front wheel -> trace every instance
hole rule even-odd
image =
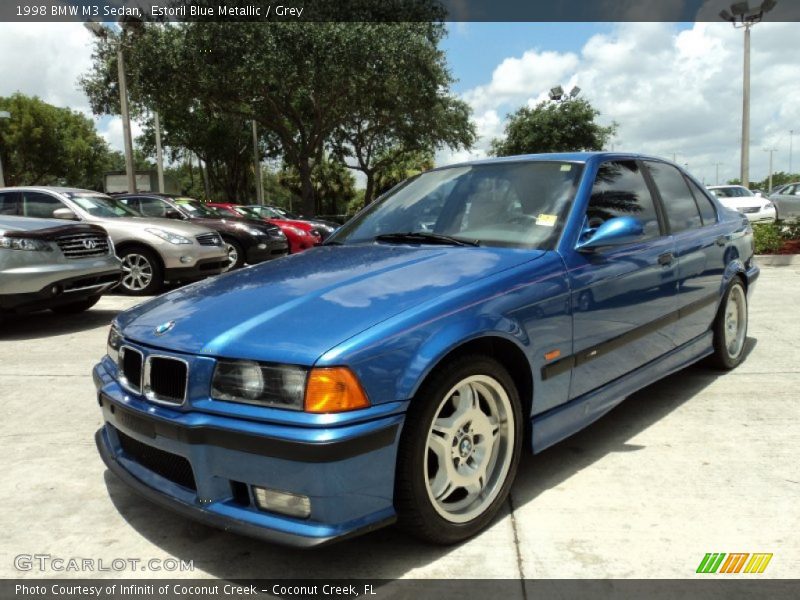
[[[467,356],[448,363],[437,370],[422,387],[409,408],[400,443],[395,491],[395,500],[400,526],[410,533],[427,541],[443,544],[456,543],[476,534],[490,523],[507,497],[519,463],[523,437],[520,399],[516,387],[505,369],[493,359],[482,356]]]
[[[724,370],[730,370],[739,365],[743,360],[748,324],[748,309],[746,293],[742,281],[737,277],[729,286],[725,293],[713,327],[714,336],[713,340],[714,352],[710,358],[713,365]]]
[[[232,239],[224,239],[224,242],[228,257],[227,262],[222,272],[226,272],[242,267],[245,261],[244,252],[240,244]]]
[[[130,295],[151,295],[157,293],[163,285],[163,272],[161,265],[153,252],[144,248],[134,247],[124,251],[120,256],[123,275],[119,286],[121,290]]]

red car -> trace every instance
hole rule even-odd
[[[207,205],[239,218],[243,217],[263,220],[279,227],[287,237],[291,253],[297,253],[322,243],[322,236],[314,225],[305,221],[276,218],[267,207],[259,206],[245,206],[232,203],[208,203]]]

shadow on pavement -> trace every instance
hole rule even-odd
[[[85,312],[74,315],[59,315],[49,311],[11,315],[5,315],[0,323],[0,341],[28,340],[45,338],[57,335],[69,334],[96,328],[110,324],[113,319],[120,311],[93,308]]]
[[[118,511],[136,532],[171,556],[193,562],[195,568],[222,579],[249,578],[398,578],[434,562],[459,548],[426,545],[392,527],[329,546],[310,550],[297,550],[223,532],[192,521],[148,502],[122,484],[111,472],[105,471],[105,482],[109,496]],[[642,448],[626,442],[689,400],[720,376],[721,372],[702,366],[694,366],[658,382],[636,393],[607,415],[581,432],[536,456],[524,454],[512,493],[514,506],[518,508],[537,497],[540,493],[567,480],[574,474],[611,452],[634,452]],[[746,352],[752,351],[756,341],[748,337]],[[474,577],[481,577],[481,565],[475,564]],[[505,507],[500,516],[508,514]]]

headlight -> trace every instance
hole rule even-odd
[[[266,235],[265,232],[257,228],[242,224],[237,224],[236,227],[237,229],[246,233],[253,236],[262,236]]]
[[[29,238],[21,238],[0,236],[0,248],[12,250],[35,251],[52,251],[52,247],[46,241]]]
[[[774,205],[772,202],[768,202],[764,204],[761,210],[763,211],[765,210],[774,209]]]
[[[213,375],[211,396],[215,399],[227,401],[297,410],[303,410],[303,405],[307,370],[301,367],[266,365],[251,361],[223,361],[218,362]]]
[[[192,241],[189,239],[180,235],[167,231],[159,229],[152,228],[148,228],[146,231],[170,243],[178,245],[185,244],[192,244]]]
[[[116,365],[119,361],[119,350],[123,339],[121,334],[115,325],[112,325],[109,332],[107,343],[107,355],[113,360]]]
[[[309,234],[307,232],[299,228],[292,226],[288,226],[285,228],[289,230],[292,232],[296,235],[303,237],[303,236],[307,236]]]

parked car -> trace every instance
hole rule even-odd
[[[0,213],[40,218],[54,218],[79,221],[101,225],[108,233],[122,262],[123,276],[119,288],[131,295],[150,295],[160,291],[165,281],[191,281],[218,274],[227,266],[227,253],[219,235],[207,228],[163,219],[144,219],[120,202],[104,194],[73,188],[45,187],[18,187],[14,188],[0,188]]]
[[[104,422],[95,439],[107,468],[148,498],[190,517],[232,531],[288,544],[312,546],[395,522],[427,541],[452,544],[483,530],[504,505],[524,447],[537,453],[588,425],[638,389],[704,358],[723,369],[735,368],[746,356],[748,300],[760,270],[753,260],[753,233],[747,218],[724,207],[682,168],[657,158],[603,152],[510,157],[462,164],[424,172],[365,208],[315,251],[234,273],[154,299],[117,316],[108,335],[108,353],[93,370]],[[430,206],[438,206],[431,232],[420,228],[431,216]],[[580,301],[587,290],[596,301]]]
[[[114,253],[114,247],[106,232],[100,226],[85,224],[66,224],[62,221],[0,215],[0,319],[5,314],[47,309],[57,313],[72,314],[84,311],[96,304],[104,293],[119,283],[121,276],[121,263]]]
[[[272,206],[265,206],[279,217],[284,219],[301,220],[306,221],[319,228],[323,239],[325,239],[337,229],[341,226],[341,223],[317,218],[317,217],[310,218],[299,215],[280,207]]]
[[[770,197],[770,201],[775,205],[776,215],[776,219],[791,221],[797,221],[800,217],[800,182],[784,185],[775,193]]]
[[[301,221],[288,220],[274,217],[260,211],[250,209],[256,207],[238,205],[230,203],[211,203],[207,205],[232,216],[245,217],[258,220],[279,227],[286,237],[289,243],[290,253],[294,254],[321,244],[323,240],[319,230],[309,223]]]
[[[242,267],[245,263],[253,265],[288,254],[287,238],[278,227],[253,219],[223,215],[207,207],[199,201],[187,197],[153,193],[141,193],[137,194],[121,194],[115,196],[119,201],[143,216],[152,217],[170,218],[187,221],[216,231],[220,234],[228,254],[228,262],[224,271]]]
[[[774,222],[776,219],[775,207],[769,198],[755,194],[743,186],[737,185],[726,185],[724,186],[709,186],[708,190],[718,198],[724,207],[736,210],[744,214],[752,222]]]

